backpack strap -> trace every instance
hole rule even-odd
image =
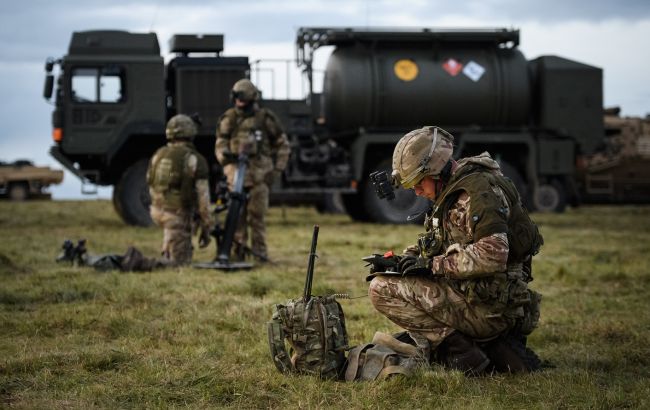
[[[267,323],[268,339],[272,358],[275,365],[278,370],[283,373],[290,373],[293,367],[289,356],[287,353],[285,345],[285,335],[278,315],[274,314],[272,320]]]
[[[345,374],[345,381],[353,381],[357,378],[357,374],[360,366],[359,362],[361,354],[370,348],[374,347],[374,343],[363,344],[352,349],[349,354],[347,368]]]

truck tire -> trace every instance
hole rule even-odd
[[[564,211],[567,205],[566,192],[563,184],[559,180],[554,180],[549,183],[539,185],[533,194],[533,200],[534,210],[540,212],[555,212],[560,213]]]
[[[363,203],[367,213],[371,221],[382,223],[397,224],[413,223],[420,224],[424,221],[425,213],[431,205],[430,201],[425,198],[416,196],[414,191],[410,189],[406,190],[401,188],[394,191],[395,197],[393,200],[379,199],[372,184],[369,180],[365,180],[362,185]],[[373,170],[368,173],[381,170],[391,173],[391,160],[384,160]]]
[[[368,214],[364,208],[360,193],[356,193],[354,194],[342,194],[342,200],[346,213],[354,220],[360,222],[369,222],[370,219]]]
[[[345,213],[346,209],[342,198],[342,194],[338,193],[324,193],[321,201],[316,204],[316,208],[319,213],[328,214],[338,214]]]
[[[141,226],[145,227],[154,224],[149,213],[149,208],[151,201],[149,194],[148,186],[146,182],[146,173],[148,166],[148,159],[144,158],[137,161],[126,170],[118,183],[114,188],[113,199],[115,207],[123,220],[130,225]]]
[[[512,181],[520,195],[522,203],[526,209],[530,210],[534,210],[534,205],[532,202],[531,196],[529,193],[528,186],[524,179],[517,169],[513,166],[506,162],[499,162],[502,173]]]
[[[28,199],[29,195],[29,189],[27,183],[23,182],[16,183],[12,183],[9,187],[8,192],[9,199],[13,201],[24,201]]]

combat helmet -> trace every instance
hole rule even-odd
[[[184,114],[179,114],[172,117],[168,122],[166,128],[166,136],[168,140],[181,139],[187,139],[192,140],[196,136],[197,132],[197,128],[196,124],[194,120],[188,116]]]
[[[412,188],[427,175],[436,176],[440,174],[451,158],[453,151],[453,136],[441,128],[434,126],[429,126],[411,131],[402,137],[395,147],[392,160],[392,174],[393,182],[400,185],[406,189]]]
[[[231,99],[233,102],[238,99],[247,103],[253,102],[259,100],[260,95],[259,91],[255,85],[251,81],[247,79],[241,79],[236,82],[233,86],[231,93]]]

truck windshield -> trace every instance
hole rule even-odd
[[[71,82],[72,100],[79,103],[117,103],[124,101],[123,85],[123,80],[122,69],[118,68],[76,68],[72,70]]]

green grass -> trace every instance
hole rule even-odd
[[[53,263],[63,240],[86,238],[91,253],[122,253],[132,244],[151,257],[158,253],[162,231],[124,226],[116,217],[109,201],[0,203],[0,407],[35,408],[461,408],[485,409],[500,408],[650,408],[650,207],[584,207],[559,215],[534,215],[547,242],[534,262],[534,288],[544,294],[541,324],[529,339],[530,346],[553,367],[532,375],[505,375],[469,379],[438,367],[417,373],[416,377],[369,383],[345,383],[279,375],[271,361],[265,330],[274,304],[302,294],[313,224],[321,225],[313,293],[344,293],[363,297],[367,289],[361,256],[390,249],[397,251],[412,243],[421,227],[359,224],[342,215],[321,215],[309,208],[272,208],[268,220],[269,251],[274,263],[235,273],[189,268],[170,269],[149,273],[105,273]],[[370,341],[375,331],[394,332],[397,328],[373,310],[367,297],[342,301],[352,345]],[[195,252],[195,261],[212,260],[214,247]]]

